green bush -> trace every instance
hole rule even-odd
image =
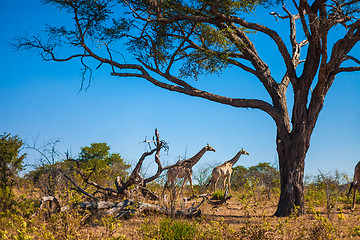
[[[183,240],[188,239],[192,239],[195,234],[196,230],[196,225],[193,223],[186,221],[173,220],[166,218],[160,222],[160,227],[159,231],[160,239],[175,239],[173,240],[180,239],[178,240],[183,239]]]
[[[219,200],[224,198],[224,192],[220,190],[216,190],[218,191],[213,192],[212,197],[213,200]]]
[[[191,222],[179,220],[175,220],[166,218],[160,221],[158,226],[154,226],[149,222],[143,224],[141,231],[144,238],[149,239],[156,239],[160,240],[164,239],[171,240],[188,240],[195,239],[198,234],[198,230],[197,226],[195,222]]]
[[[12,189],[15,184],[18,174],[23,168],[23,162],[25,158],[26,154],[20,154],[23,143],[21,139],[17,135],[13,136],[9,134],[5,133],[2,135],[0,135],[0,193],[0,211],[4,211],[10,208],[13,204],[13,197],[14,199],[13,189]]]

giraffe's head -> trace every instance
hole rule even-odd
[[[207,145],[205,148],[206,151],[211,151],[215,152],[217,151],[208,144]]]
[[[242,148],[241,150],[241,154],[248,155],[250,154],[247,152]]]

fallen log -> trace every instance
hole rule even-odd
[[[195,206],[195,202],[191,207],[184,210],[175,210],[173,214],[169,208],[159,205],[140,202],[136,200],[132,199],[127,199],[121,202],[114,203],[112,202],[94,202],[78,203],[77,206],[85,210],[104,210],[103,214],[112,216],[116,218],[122,218],[127,219],[131,217],[140,213],[156,213],[163,214],[168,216],[183,217],[189,218],[196,217],[200,216],[201,214],[200,206],[205,202],[205,197],[201,202]]]
[[[75,209],[89,210],[93,212],[97,212],[106,215],[112,216],[118,218],[128,219],[133,216],[140,214],[149,213],[153,213],[162,214],[168,216],[191,218],[195,217],[199,217],[201,214],[200,206],[205,202],[205,198],[200,202],[196,206],[194,202],[191,207],[183,210],[176,210],[172,213],[171,209],[160,205],[141,202],[134,199],[127,199],[123,201],[119,202],[94,201],[90,202],[85,202],[77,203],[72,206],[74,210]],[[41,199],[41,202],[39,208],[32,216],[33,217],[38,214],[39,211],[44,208],[45,202],[49,202],[53,203],[54,208],[51,212],[56,213],[71,210],[68,206],[61,207],[59,202],[56,197],[50,196],[46,196]]]

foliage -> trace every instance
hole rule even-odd
[[[127,43],[131,50],[141,62],[153,67],[158,67],[164,70],[175,61],[180,65],[178,77],[191,78],[197,79],[199,75],[218,73],[229,65],[229,60],[231,55],[236,53],[239,47],[229,40],[232,30],[226,27],[222,28],[218,26],[199,21],[195,23],[187,20],[174,23],[165,24],[155,21],[150,22],[138,21],[133,21],[131,26],[132,30],[130,39]],[[249,13],[255,10],[255,8],[261,4],[269,3],[278,1],[256,0],[244,1],[188,1],[176,0],[178,1],[157,1],[157,5],[161,11],[161,16],[170,18],[175,15],[196,15],[199,11],[205,17],[213,17],[211,10],[214,7],[220,13],[227,15]],[[128,1],[134,10],[142,12],[148,11],[150,14],[150,18],[153,18],[151,10],[151,1]],[[187,35],[194,34],[192,42],[200,47],[190,47],[184,46],[185,33]],[[138,37],[142,32],[147,32],[148,36]],[[127,23],[131,22],[132,16],[129,16]],[[108,37],[114,38],[114,34]],[[124,6],[128,7],[126,3]],[[176,60],[174,53],[176,53]]]
[[[248,179],[248,170],[246,167],[239,165],[237,166],[232,168],[233,171],[231,177],[231,187],[234,189],[238,189],[242,187],[247,183]]]
[[[126,164],[121,156],[117,153],[109,153],[110,147],[105,143],[93,143],[88,147],[82,147],[79,154],[79,158],[80,166],[86,176],[86,178],[90,178],[101,183],[109,182],[113,182],[116,176],[119,176],[124,179],[127,175],[126,169],[130,168],[130,165]]]
[[[219,214],[225,216],[232,213],[222,213],[229,210],[235,202],[230,202],[228,206],[216,208],[217,214],[211,216],[205,211],[203,218],[195,219],[173,219],[156,215],[149,215],[147,219],[139,216],[132,220],[121,220],[107,216],[95,215],[87,211],[80,211],[73,209],[69,212],[56,213],[49,216],[46,213],[48,209],[43,209],[35,216],[31,217],[38,207],[38,202],[30,198],[29,187],[20,184],[16,189],[21,189],[22,195],[16,195],[15,203],[12,211],[6,211],[0,214],[0,239],[128,239],[241,239],[335,239],[355,237],[359,237],[358,215],[358,208],[352,214],[348,208],[349,203],[337,201],[337,204],[328,215],[326,211],[327,205],[323,174],[313,177],[306,185],[306,194],[310,193],[308,187],[319,186],[318,190],[323,192],[323,197],[321,201],[317,201],[317,195],[305,196],[308,210],[308,214],[301,218],[295,213],[289,217],[283,218],[274,218],[271,213],[263,213],[266,209],[273,206],[276,199],[264,199],[244,198],[239,202],[242,207],[233,211],[240,212],[240,216],[232,216],[236,218],[230,221],[217,218],[215,215]],[[254,187],[246,187],[231,191],[235,195],[245,194],[250,195],[254,191]],[[336,196],[345,198],[346,194],[342,186],[342,180],[335,190]],[[326,181],[336,183],[336,174],[326,174]],[[70,198],[74,191],[62,192]],[[153,188],[161,190],[162,186],[153,184]],[[71,204],[63,198],[62,204]]]
[[[169,219],[164,219],[159,222],[159,226],[155,226],[148,220],[141,225],[140,231],[144,239],[182,239],[180,238],[182,234],[183,233],[178,233],[177,229],[192,229],[191,225],[186,225],[180,222],[180,221]],[[187,234],[186,232],[185,235]],[[168,238],[163,238],[166,237]]]
[[[234,168],[233,167],[233,172],[231,178],[231,185],[233,189],[237,189],[246,188],[253,191],[250,195],[254,195],[254,191],[259,193],[259,195],[263,193],[265,194],[269,200],[271,192],[276,192],[279,187],[280,183],[280,174],[278,168],[271,166],[270,163],[264,162],[257,165],[246,168],[240,165]]]
[[[324,217],[319,214],[320,212],[318,211],[316,211],[314,212],[316,220],[319,222],[311,228],[310,234],[310,238],[313,239],[319,239],[323,238],[328,239],[333,239],[335,230],[331,222],[329,222],[329,219]]]
[[[82,164],[82,165],[86,172],[89,172],[89,174],[98,174],[105,169],[111,168],[116,169],[118,175],[124,178],[127,174],[126,169],[130,168],[130,165],[126,164],[123,158],[121,158],[120,154],[116,153],[109,153],[110,147],[105,143],[92,143],[90,147],[82,147],[79,156],[79,160]]]
[[[173,220],[169,219],[165,219],[160,222],[159,231],[159,239],[188,239],[190,240],[195,233],[196,235],[196,225],[190,222]]]
[[[48,41],[41,40],[41,34],[17,38],[12,45],[16,48],[44,50],[43,59],[54,59],[53,52],[65,47],[71,46],[80,49],[86,41],[93,41],[97,43],[106,43],[107,51],[114,51],[107,46],[118,41],[126,45],[129,51],[134,54],[137,59],[151,66],[166,68],[168,64],[174,61],[182,60],[179,76],[197,78],[199,74],[210,73],[215,73],[228,66],[229,55],[236,53],[238,47],[229,40],[230,28],[219,29],[210,24],[198,22],[194,24],[189,21],[182,21],[177,24],[164,24],[156,21],[144,22],[140,18],[134,19],[134,13],[124,10],[130,6],[135,11],[150,14],[150,18],[154,18],[153,14],[156,9],[152,9],[152,3],[160,8],[162,17],[170,17],[177,14],[196,14],[202,7],[203,15],[207,17],[212,17],[211,8],[215,7],[219,13],[230,15],[235,14],[249,13],[255,10],[258,5],[265,5],[278,4],[280,0],[272,1],[268,0],[222,1],[217,2],[200,0],[192,1],[177,0],[173,1],[151,1],[147,0],[133,1],[118,1],[118,3],[108,0],[95,1],[79,0],[64,1],[54,0],[47,0],[43,2],[52,5],[73,15],[75,22],[74,27],[64,26],[57,27],[47,25],[43,35],[50,37]],[[183,42],[182,36],[184,32],[194,32],[194,42],[200,44],[201,48],[182,48]],[[122,10],[120,18],[115,12],[116,7]],[[84,64],[84,73],[92,70]],[[82,57],[89,56],[88,54],[80,54],[73,57]],[[177,51],[178,59],[174,59],[174,51]],[[148,32],[145,36],[138,37],[144,32]]]
[[[33,170],[28,173],[27,173],[25,177],[29,180],[32,181],[35,186],[42,191],[45,196],[52,196],[55,194],[56,190],[59,190],[59,173],[56,169],[62,164],[58,163],[53,164],[55,165],[49,164],[44,164],[37,167]]]
[[[29,196],[13,194],[15,195],[12,200],[12,204],[10,208],[9,208],[4,211],[0,212],[0,239],[34,239],[28,235],[33,232],[33,228],[31,227],[32,221],[31,216],[36,210],[39,206],[37,202],[29,198]]]
[[[321,172],[311,180],[309,178],[307,185],[305,193],[305,200],[309,205],[309,207],[313,207],[315,205],[325,205],[325,211],[328,215],[335,209],[336,209],[339,201],[346,202],[344,203],[349,203],[348,199],[345,196],[346,191],[348,186],[349,185],[345,183],[348,181],[346,174],[342,174],[337,171],[333,174],[328,173],[324,174]]]
[[[51,238],[56,239],[77,239],[81,237],[81,232],[80,230],[85,221],[88,216],[87,214],[81,214],[77,212],[72,213],[60,213],[52,215],[48,220],[38,227],[36,227],[36,235],[43,239],[47,239]]]
[[[0,212],[8,209],[12,203],[13,194],[12,189],[15,183],[15,178],[18,177],[18,172],[23,169],[23,162],[26,155],[24,154],[20,154],[21,148],[23,144],[21,139],[17,135],[13,136],[9,134],[4,133],[3,135],[0,135]]]
[[[235,221],[238,227],[234,229],[223,220],[212,221],[205,213],[203,219],[170,219],[151,215],[151,220],[142,221],[140,216],[135,222],[143,222],[138,229],[138,233],[128,236],[129,232],[124,226],[127,222],[108,216],[96,215],[88,211],[80,211],[76,209],[66,212],[55,213],[51,215],[46,214],[49,209],[42,209],[38,214],[33,215],[39,206],[38,202],[29,196],[33,196],[31,184],[37,184],[37,181],[27,182],[23,179],[13,182],[17,187],[13,199],[11,209],[0,212],[0,239],[125,239],[130,238],[153,239],[309,239],[330,239],[355,237],[359,236],[359,227],[355,224],[346,222],[350,219],[358,221],[356,214],[349,213],[348,207],[351,203],[345,200],[348,187],[347,176],[338,172],[325,174],[321,173],[309,179],[306,185],[305,197],[308,209],[308,218],[298,216],[299,206],[295,207],[294,213],[286,218],[275,218],[264,214],[265,209],[269,207],[275,198],[252,198],[259,189],[268,188],[274,191],[279,188],[278,179],[278,170],[268,163],[262,163],[248,168],[239,166],[234,169],[235,179],[240,179],[235,183],[242,186],[234,189],[233,195],[251,196],[237,199],[242,207],[236,210],[242,212],[241,221]],[[70,160],[55,162],[53,169],[68,169],[76,176],[78,162],[88,178],[99,178],[112,173],[110,169],[120,164],[120,172],[125,170],[128,166],[123,161],[118,154],[110,154],[110,147],[105,143],[95,143],[88,147],[83,147],[76,162]],[[82,200],[80,195],[68,188],[57,188],[56,192],[60,198],[62,205],[71,205]],[[40,178],[49,166],[45,164],[32,172],[31,176]],[[152,191],[161,190],[161,185],[155,183],[151,184]],[[222,199],[223,194],[220,190],[213,194]],[[222,211],[220,206],[216,211]],[[135,228],[131,225],[132,233]],[[346,223],[351,226],[342,226]]]
[[[224,192],[220,190],[218,190],[212,193],[212,199],[217,200],[223,199],[224,197]]]
[[[126,239],[126,236],[122,234],[119,236],[115,237],[116,229],[120,227],[121,227],[121,222],[117,219],[111,216],[105,216],[100,219],[101,224],[105,227],[105,234],[103,235],[104,239],[110,239],[115,240]]]
[[[227,225],[222,222],[212,221],[209,224],[195,221],[180,220],[176,220],[168,218],[164,218],[160,220],[158,225],[154,225],[147,221],[143,223],[140,229],[141,234],[144,239],[167,239],[171,240],[182,239],[219,239],[224,239],[225,235],[234,235],[231,239],[235,239],[235,232],[227,228]]]
[[[193,240],[213,239],[272,239],[270,233],[276,231],[265,222],[264,224],[248,224],[236,231],[232,229],[223,221],[215,221],[205,222],[201,221],[173,220],[166,218],[160,220],[158,225],[154,225],[147,221],[141,226],[141,232],[143,239],[195,239]]]
[[[126,170],[131,166],[126,164],[118,153],[110,153],[110,147],[105,143],[94,143],[87,147],[82,147],[77,161],[75,161],[67,156],[67,160],[55,150],[57,141],[40,148],[32,147],[30,148],[37,151],[44,160],[40,160],[41,164],[24,176],[31,181],[35,186],[42,191],[45,196],[59,194],[61,198],[63,198],[70,202],[75,203],[80,201],[80,196],[76,193],[69,193],[69,186],[62,175],[59,170],[66,172],[77,180],[80,185],[86,186],[86,183],[81,183],[85,180],[79,175],[80,171],[84,178],[85,177],[105,186],[113,186],[115,178],[119,176],[124,179],[128,174]]]
[[[57,169],[64,168],[63,163],[65,156],[57,150],[60,139],[54,139],[44,143],[42,146],[37,146],[35,141],[33,145],[25,144],[25,150],[31,153],[34,157],[36,161],[33,165],[34,169],[30,171],[25,174],[25,178],[33,182],[36,187],[42,191],[43,195],[48,196],[55,196],[55,192],[60,190],[60,188],[64,188],[64,183],[61,179],[61,175]]]

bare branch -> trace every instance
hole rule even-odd
[[[70,176],[60,169],[58,169],[59,172],[74,185],[75,189],[79,192],[87,196],[97,202],[99,201],[99,199],[91,194],[87,192],[83,189],[78,186],[77,184]]]
[[[70,158],[69,157],[68,161],[72,161],[76,163],[77,169],[77,171],[84,182],[88,184],[93,186],[99,190],[103,190],[111,193],[115,196],[117,195],[117,191],[113,189],[104,187],[89,179],[89,177],[86,177],[82,170],[80,166],[80,161]]]
[[[345,57],[345,60],[351,60],[358,64],[360,64],[360,60],[359,60],[356,58],[352,56],[348,55]]]
[[[279,14],[275,12],[270,12],[270,15],[273,15],[277,21],[277,17],[281,19],[286,19],[290,17],[288,16],[282,16]]]
[[[336,74],[343,72],[351,72],[360,71],[360,67],[341,67],[337,69],[333,72]]]

